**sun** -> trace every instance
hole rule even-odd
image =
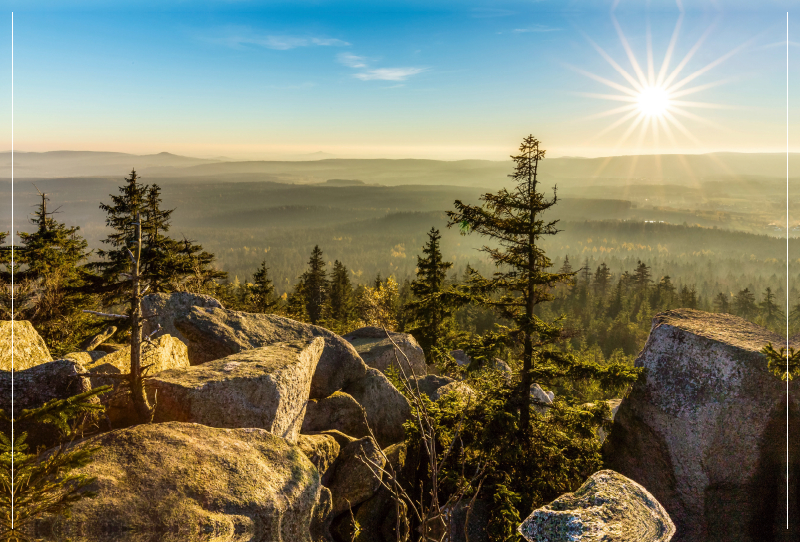
[[[752,43],[755,38],[749,40],[701,68],[688,74],[683,71],[709,34],[713,25],[706,31],[675,66],[671,67],[683,16],[681,11],[660,66],[654,62],[651,31],[648,23],[646,35],[646,64],[641,65],[614,15],[611,18],[631,68],[626,69],[588,36],[584,34],[585,38],[622,79],[613,80],[571,65],[566,66],[618,92],[616,93],[595,93],[577,92],[573,94],[623,103],[618,106],[584,118],[588,120],[612,116],[619,116],[588,141],[594,141],[619,128],[624,130],[614,148],[620,148],[638,130],[638,149],[642,147],[646,135],[652,132],[652,142],[657,150],[659,146],[659,134],[664,133],[676,149],[678,145],[673,128],[697,146],[703,145],[682,120],[687,120],[721,129],[722,128],[704,117],[686,110],[694,108],[728,109],[732,107],[720,104],[685,100],[685,96],[700,92],[726,82],[721,80],[693,86],[689,84]]]
[[[654,86],[645,88],[637,95],[637,104],[639,112],[646,116],[659,118],[664,117],[665,113],[669,110],[670,102],[670,96],[667,90],[661,87]]]

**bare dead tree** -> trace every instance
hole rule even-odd
[[[152,421],[156,405],[150,406],[145,389],[145,383],[147,379],[147,371],[150,365],[143,365],[143,344],[152,344],[150,339],[161,327],[148,336],[143,336],[143,322],[146,318],[142,316],[141,301],[150,286],[143,286],[140,264],[141,258],[142,242],[140,213],[137,212],[133,218],[135,240],[134,251],[126,246],[131,265],[131,272],[123,275],[131,281],[130,316],[86,310],[84,312],[107,318],[130,318],[131,332],[130,372],[126,374],[106,373],[97,373],[92,376],[101,376],[123,381],[127,389],[121,388],[106,401],[123,393],[129,393],[136,416],[140,423],[148,423]]]

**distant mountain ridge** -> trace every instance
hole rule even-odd
[[[241,161],[194,158],[165,152],[146,155],[111,152],[72,151],[28,152],[14,151],[14,174],[16,178],[125,177],[134,167],[144,177],[164,179],[173,178],[230,181],[251,181],[264,180],[304,184],[325,182],[329,179],[359,179],[369,184],[399,185],[403,184],[479,186],[490,188],[503,185],[512,169],[511,161],[466,160],[444,161],[424,159],[348,159],[336,158],[308,159],[316,156],[325,157],[324,153],[314,153],[299,160],[282,160]],[[637,155],[590,158],[565,157],[545,159],[540,168],[542,182],[578,180],[588,181],[599,179],[611,184],[631,184],[667,183],[689,185],[714,178],[742,179],[749,176],[786,178],[786,155],[778,153],[711,153],[707,154]],[[2,152],[0,156],[0,178],[9,178],[11,173],[11,152]],[[796,176],[800,162],[800,154],[794,153],[789,156],[790,174]]]

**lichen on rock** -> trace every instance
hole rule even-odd
[[[603,470],[592,475],[577,491],[563,495],[548,505],[534,511],[519,527],[520,534],[530,542],[668,542],[675,533],[675,528],[668,514],[657,500],[641,485],[611,470]]]

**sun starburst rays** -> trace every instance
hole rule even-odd
[[[720,126],[703,117],[687,110],[718,109],[729,109],[733,107],[705,101],[697,101],[687,97],[725,83],[730,79],[687,86],[746,47],[750,42],[744,43],[713,61],[690,73],[686,73],[686,68],[713,30],[715,23],[711,24],[683,56],[673,65],[684,15],[680,13],[659,66],[656,65],[651,27],[648,20],[646,28],[644,58],[645,64],[641,64],[616,17],[612,16],[612,22],[628,63],[627,69],[598,44],[585,34],[586,40],[621,78],[609,78],[572,66],[568,67],[619,93],[596,93],[576,92],[575,94],[596,99],[625,103],[583,118],[584,121],[618,116],[588,141],[593,141],[621,127],[623,131],[613,148],[617,150],[633,136],[637,149],[641,149],[648,137],[657,150],[661,141],[660,133],[664,133],[668,142],[677,148],[676,131],[695,145],[701,146],[700,141],[684,123],[688,121],[716,128]]]

